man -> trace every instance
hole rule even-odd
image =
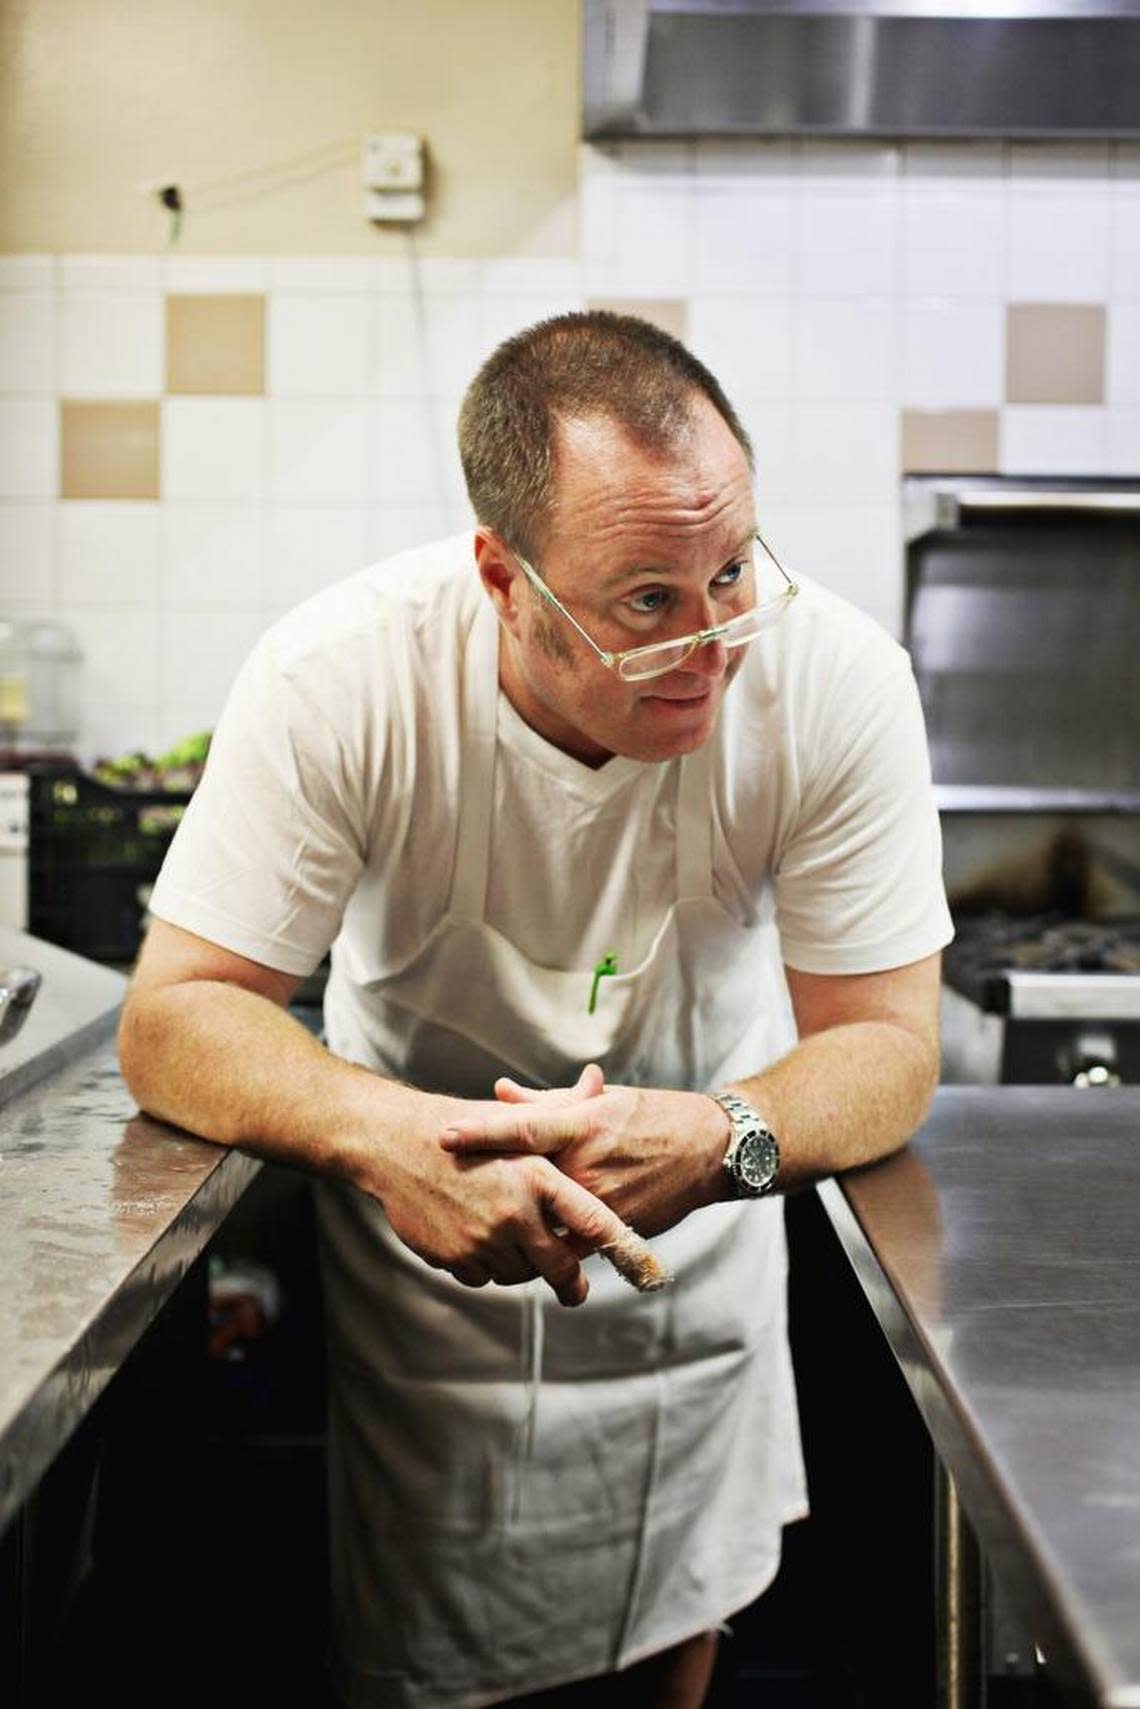
[[[696,1709],[707,1688],[717,1624],[763,1591],[777,1570],[781,1526],[806,1509],[784,1319],[783,1191],[898,1148],[921,1119],[937,1076],[937,953],[949,936],[920,712],[905,655],[868,620],[817,587],[793,584],[757,539],[748,441],[719,384],[674,339],[634,319],[599,313],[545,322],[500,346],[467,392],[459,440],[477,527],[471,538],[409,553],[321,594],[268,633],[241,674],[152,901],[154,921],[123,1018],[123,1070],[143,1106],[200,1134],[317,1172],[331,1373],[330,1458],[335,1683],[345,1704],[467,1709],[626,1669],[626,1701]],[[595,1255],[623,1233],[614,1212],[655,1241],[676,1280],[656,1295],[636,1295]],[[324,1050],[283,1011],[293,989],[333,944]]]

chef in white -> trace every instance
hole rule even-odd
[[[316,1172],[329,1349],[334,1690],[347,1709],[478,1709],[623,1672],[623,1702],[696,1709],[707,1690],[718,1624],[760,1594],[776,1575],[782,1526],[806,1508],[785,1322],[782,1192],[899,1147],[921,1119],[936,1079],[938,952],[950,935],[920,712],[906,656],[868,618],[777,563],[758,536],[749,443],[719,384],[680,344],[639,320],[599,313],[546,321],[500,346],[468,389],[459,438],[477,528],[334,585],[270,629],[241,672],[152,900],[153,922],[123,1017],[121,1060],[140,1104],[193,1132]],[[659,1293],[636,1294],[597,1253],[623,1234],[618,1217],[648,1236],[675,1280]],[[324,1048],[285,1012],[291,994],[332,945]]]

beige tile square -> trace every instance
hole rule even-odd
[[[1100,404],[1104,402],[1106,307],[1094,304],[1067,305],[1014,303],[1007,306],[1006,402],[1013,404]]]
[[[160,498],[160,410],[159,401],[60,400],[61,475],[60,497],[64,499],[127,499],[150,500]]]
[[[686,301],[680,298],[656,299],[628,298],[591,298],[587,304],[588,309],[610,311],[621,314],[635,315],[652,323],[679,340],[684,342],[686,334]]]
[[[999,447],[999,412],[995,410],[963,410],[942,411],[903,410],[901,417],[901,468],[904,473],[988,473],[998,469]]]
[[[175,395],[263,395],[265,391],[265,299],[263,294],[226,294],[210,295],[169,295],[166,300],[166,392]]]

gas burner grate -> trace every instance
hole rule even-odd
[[[1056,914],[1022,917],[992,912],[955,919],[956,939],[944,953],[944,976],[950,985],[986,1008],[998,1007],[994,986],[1009,969],[1041,972],[1140,975],[1140,920],[1092,921]]]

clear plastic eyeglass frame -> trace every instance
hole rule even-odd
[[[644,681],[666,674],[682,665],[696,650],[714,641],[721,641],[729,648],[746,644],[777,620],[799,591],[799,587],[757,532],[755,540],[778,571],[785,585],[775,597],[758,602],[743,613],[721,624],[664,642],[658,642],[614,653],[600,647],[547,585],[528,561],[512,548],[513,554],[536,592],[571,624],[604,665],[614,670],[623,681]]]

